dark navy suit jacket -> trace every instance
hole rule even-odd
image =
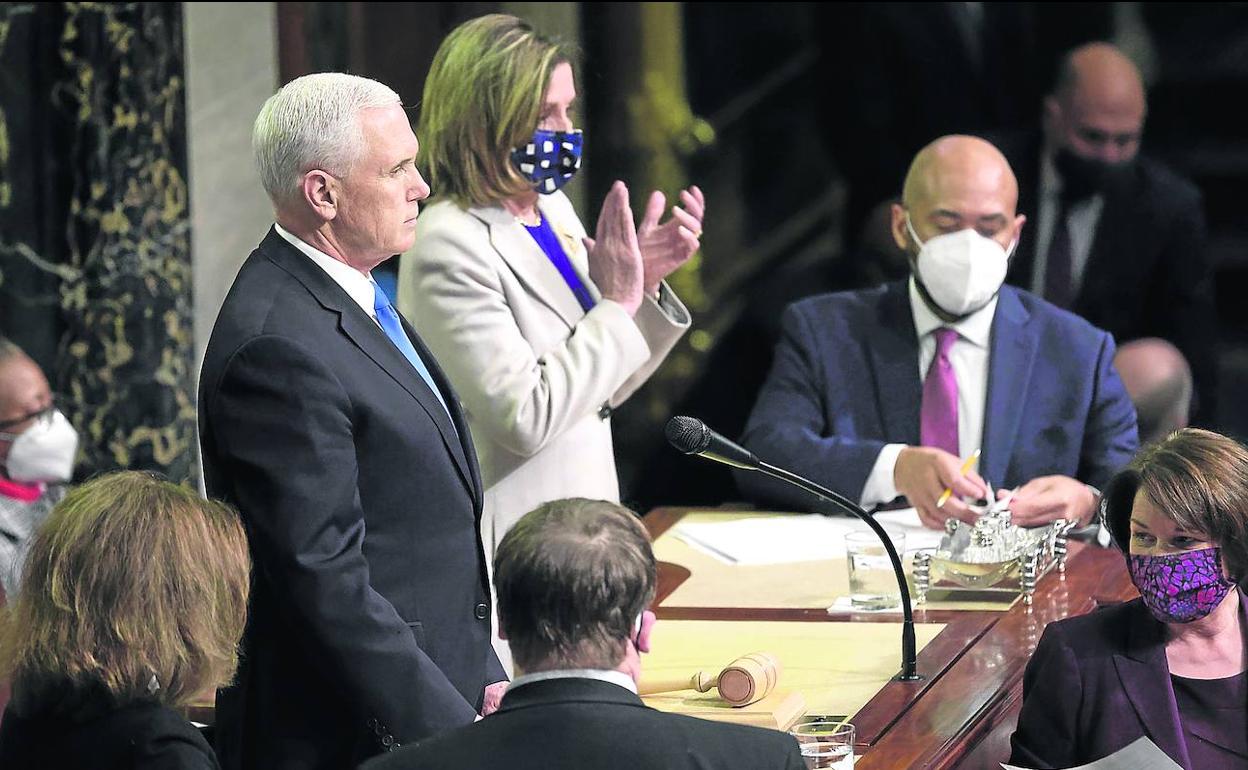
[[[241,269],[219,315],[206,354],[200,382],[200,431],[208,493],[237,506],[246,527],[255,567],[249,615],[237,685],[217,694],[217,748],[224,768],[303,769],[349,767],[395,743],[408,743],[473,720],[486,684],[506,678],[490,646],[489,593],[479,531],[483,492],[468,429],[451,387],[411,327],[404,326],[441,392],[447,408],[367,313],[317,265],[271,230]]]
[[[796,740],[784,733],[752,726],[728,724],[657,711],[644,705],[638,696],[615,684],[589,679],[563,678],[530,683],[507,692],[498,711],[486,719],[367,763],[362,770],[440,770],[499,767],[515,770],[646,770],[661,768],[668,770],[799,770],[805,767]]]
[[[1187,751],[1165,652],[1165,626],[1151,616],[1140,598],[1130,602],[1047,625],[1024,676],[1024,699],[1017,730],[1011,738],[1012,751],[1010,763],[1029,768],[1061,768],[1085,764],[1110,754],[1145,736],[1187,770],[1205,770],[1193,767]],[[1241,615],[1248,610],[1248,597],[1240,591]]]
[[[742,442],[764,461],[807,477],[857,501],[880,451],[887,443],[919,444],[922,385],[919,375],[919,346],[905,280],[868,290],[820,295],[792,304],[785,312],[775,361],[747,424]],[[1138,445],[1135,411],[1112,364],[1115,349],[1112,337],[1081,319],[1015,287],[1002,286],[992,325],[980,473],[995,489],[1015,487],[1037,477],[1060,473],[1100,488],[1131,457]],[[747,496],[762,504],[792,510],[818,509],[821,505],[812,496],[755,473],[737,472],[738,483]]]

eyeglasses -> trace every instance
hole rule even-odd
[[[0,440],[13,441],[19,434],[4,432],[8,429],[32,420],[31,428],[37,425],[47,426],[51,424],[53,416],[57,409],[55,396],[49,405],[43,408],[12,419],[0,422]]]

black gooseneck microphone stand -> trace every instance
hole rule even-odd
[[[900,673],[894,679],[898,681],[918,681],[923,678],[917,673],[917,649],[910,594],[899,555],[882,526],[861,507],[839,494],[791,472],[763,462],[746,449],[713,431],[700,420],[685,416],[674,416],[667,424],[665,431],[668,441],[677,449],[686,454],[696,455],[742,469],[756,471],[798,487],[832,504],[865,522],[881,541],[891,561],[899,586],[903,610],[902,660]]]

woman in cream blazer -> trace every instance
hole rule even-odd
[[[448,375],[466,410],[486,487],[482,537],[490,560],[498,541],[523,514],[550,500],[573,497],[619,501],[619,491],[612,445],[610,414],[653,373],[689,325],[688,311],[670,291],[662,288],[660,300],[647,296],[633,318],[615,302],[604,301],[588,277],[587,253],[581,242],[586,233],[565,194],[543,196],[539,206],[555,230],[573,266],[597,301],[592,310],[584,311],[558,271],[521,224],[500,205],[462,209],[448,200],[434,205],[419,217],[416,243],[402,259],[399,283],[400,305]]]
[[[628,237],[591,241],[567,197],[557,189],[579,168],[580,133],[574,130],[569,112],[576,97],[569,53],[515,17],[496,14],[468,21],[452,32],[439,48],[425,86],[420,127],[421,159],[439,201],[419,215],[414,246],[400,259],[398,302],[448,375],[466,412],[486,488],[482,533],[488,563],[504,534],[520,517],[544,502],[572,496],[618,501],[619,490],[612,445],[610,414],[654,372],[690,324],[689,313],[661,280],[697,249],[704,200],[696,188],[684,191],[669,220],[659,225],[664,197],[653,193],[640,229],[634,228],[625,187],[617,183],[604,206],[598,223],[611,222]],[[595,285],[590,275],[608,278],[604,261],[625,260],[638,278],[627,302],[602,297],[612,287]],[[547,222],[558,246],[541,247],[525,226]],[[576,277],[563,275],[553,261],[565,257]]]

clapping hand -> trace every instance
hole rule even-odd
[[[584,243],[587,249],[590,277],[605,299],[619,303],[632,317],[637,312],[643,297],[643,268],[637,233],[634,228],[627,187],[621,181],[616,181],[606,196],[597,223],[595,239],[585,238]]]
[[[681,205],[672,206],[671,216],[665,223],[658,222],[667,203],[663,193],[656,191],[651,194],[640,226],[637,233],[644,266],[644,290],[647,295],[654,296],[662,280],[687,261],[699,247],[705,208],[705,200],[702,191],[695,185],[680,193]]]

